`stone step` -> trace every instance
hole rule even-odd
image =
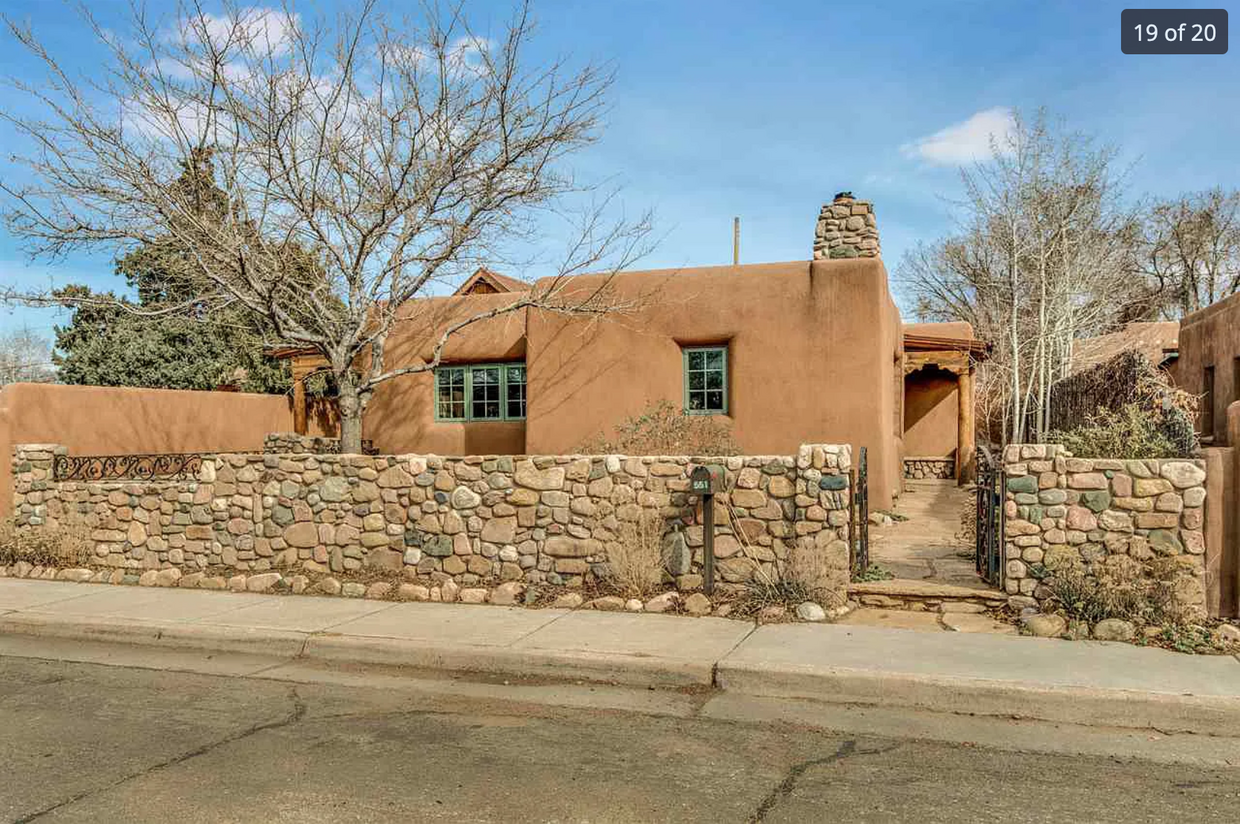
[[[980,584],[976,588],[932,581],[897,578],[883,581],[850,583],[848,589],[850,599],[857,601],[864,606],[921,611],[953,611],[957,606],[966,604],[991,609],[1000,607],[1007,603],[1007,595],[999,590],[988,588]]]

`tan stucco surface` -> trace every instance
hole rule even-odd
[[[958,434],[958,407],[959,397],[957,377],[948,371],[931,367],[926,367],[905,376],[904,443],[905,455],[909,457],[947,457],[956,454]]]
[[[153,452],[261,451],[266,433],[290,430],[292,423],[289,401],[285,396],[257,394],[38,384],[10,384],[0,391],[0,455],[10,456],[15,443],[57,443],[67,446],[71,454],[129,454]],[[0,511],[7,512],[13,490],[8,457],[0,468]]]
[[[931,337],[969,339],[973,338],[972,326],[966,321],[951,321],[949,322],[932,322],[910,323],[903,324],[903,330],[904,334]]]
[[[1240,399],[1240,333],[1240,295],[1235,295],[1188,316],[1181,321],[1179,336],[1179,356],[1173,375],[1178,386],[1191,393],[1200,394],[1204,391],[1204,368],[1214,366],[1213,431],[1202,435],[1213,435],[1215,445],[1229,445],[1226,408],[1233,402]]]
[[[489,454],[521,454],[526,451],[524,421],[455,423],[434,421],[434,373],[426,372],[397,377],[379,385],[371,402],[364,422],[364,436],[373,440],[379,452],[396,454],[414,452],[448,455]],[[407,366],[430,362],[443,329],[482,312],[510,307],[520,296],[509,293],[428,299],[407,304],[400,311],[401,320],[393,329],[387,345],[385,364],[387,368]],[[526,310],[519,309],[467,326],[449,337],[443,355],[443,363],[468,363],[524,360],[526,356]]]
[[[886,271],[878,258],[713,267],[628,273],[614,282],[618,297],[639,303],[641,310],[591,321],[531,310],[528,326],[530,404],[525,447],[531,455],[574,451],[584,441],[663,398],[679,406],[683,401],[682,345],[727,344],[729,351],[728,416],[736,439],[746,454],[785,454],[807,441],[829,441],[869,447],[871,497],[876,507],[888,506],[899,483],[902,425],[898,402],[902,391],[900,318],[888,292]],[[600,278],[579,278],[575,289],[597,289]]]

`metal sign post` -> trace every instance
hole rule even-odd
[[[696,466],[690,474],[690,491],[701,496],[703,511],[703,589],[708,596],[714,593],[714,494],[723,490],[724,480],[724,468],[718,465]]]

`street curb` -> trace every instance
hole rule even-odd
[[[716,685],[725,692],[761,697],[803,699],[822,703],[898,707],[970,715],[1021,718],[1088,726],[1129,728],[1223,736],[1240,736],[1240,699],[1228,696],[1204,696],[1064,686],[1050,687],[980,679],[885,673],[845,668],[809,671],[792,667],[758,667],[728,663],[725,658],[716,668]]]
[[[302,655],[303,659],[337,663],[388,666],[552,679],[559,681],[589,681],[643,687],[664,687],[711,686],[713,677],[713,666],[645,656],[483,646],[441,646],[437,644],[390,637],[314,634],[309,637]]]
[[[148,622],[72,617],[49,614],[36,616],[26,613],[0,616],[0,634],[7,634],[109,643],[256,654],[292,658],[298,656],[308,635],[302,632],[166,622]]]
[[[1041,686],[1018,682],[829,667],[735,663],[728,654],[715,664],[645,655],[477,645],[449,645],[431,640],[240,627],[12,612],[0,616],[0,634],[179,649],[253,654],[341,666],[375,666],[512,678],[535,678],[558,682],[608,683],[641,688],[715,688],[734,695],[805,700],[830,704],[917,709],[966,715],[1029,719],[1078,725],[1240,737],[1240,699],[1230,696],[1195,695],[1067,686]]]
[[[542,678],[565,682],[582,681],[658,688],[711,687],[714,663],[693,663],[658,657],[474,645],[445,646],[438,643],[399,638],[151,621],[142,622],[25,613],[0,615],[0,633],[81,641],[256,654],[340,665],[399,667],[455,673],[475,673],[518,678]]]

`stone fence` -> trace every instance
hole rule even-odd
[[[955,457],[907,457],[903,459],[904,478],[913,480],[930,479],[955,479]]]
[[[1178,560],[1177,590],[1182,599],[1204,615],[1203,562],[1204,550],[1205,461],[1194,459],[1128,460],[1074,457],[1060,445],[1007,445],[1002,459],[1007,479],[1005,508],[1006,590],[1031,607],[1051,596],[1041,579],[1064,564],[1083,563],[1089,570],[1125,563],[1124,557],[1144,564],[1158,557]]]
[[[340,450],[340,438],[324,436],[311,436],[288,432],[268,433],[263,439],[263,454],[337,454]],[[363,440],[363,453],[374,454],[371,440]]]
[[[190,480],[54,481],[53,458],[66,450],[58,445],[23,445],[14,450],[15,509],[18,526],[72,524],[88,530],[96,566],[133,570],[180,568],[185,573],[220,569],[252,572],[290,568],[312,574],[395,573],[433,585],[477,586],[504,580],[580,586],[604,574],[608,556],[647,512],[663,517],[665,578],[683,590],[700,587],[703,539],[698,496],[689,493],[689,472],[698,463],[724,464],[727,491],[717,496],[715,555],[723,584],[741,584],[759,571],[772,576],[796,545],[823,553],[842,601],[848,581],[849,446],[803,445],[796,456],[755,456],[714,458],[598,456],[463,456],[316,454],[218,454],[205,456],[197,478]]]

